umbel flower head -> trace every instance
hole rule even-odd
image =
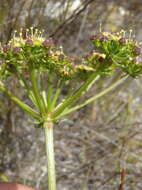
[[[91,37],[91,42],[92,40],[94,46],[94,50],[88,55],[79,63],[75,63],[64,54],[62,48],[56,48],[54,44],[52,39],[43,37],[43,32],[33,28],[26,30],[24,36],[22,33],[22,29],[18,36],[18,32],[15,32],[13,37],[9,43],[5,45],[0,45],[0,77],[3,78],[20,73],[29,72],[33,69],[42,72],[54,73],[58,77],[62,80],[79,79],[86,80],[90,74],[95,72],[99,75],[109,75],[120,69],[124,72],[134,77],[138,76],[142,71],[142,64],[138,60],[141,54],[141,49],[137,42],[129,38],[129,39],[124,36],[124,32],[113,34],[106,32],[102,32]]]
[[[67,57],[63,52],[61,48],[56,48],[54,44],[52,39],[43,37],[43,36],[42,32],[36,29],[31,28],[31,29],[26,30],[24,37],[23,38],[22,31],[21,31],[18,36],[17,32],[14,33],[14,36],[8,44],[0,46],[0,77],[7,77],[14,74],[31,71],[33,69],[34,69],[41,72],[50,72],[56,73],[56,75],[64,80],[67,80],[71,78],[75,75],[74,68],[74,63],[69,59]]]
[[[115,69],[119,68],[124,72],[134,77],[138,76],[142,71],[142,63],[139,61],[142,51],[140,47],[137,42],[132,39],[130,35],[129,35],[128,39],[126,36],[126,32],[122,30],[121,32],[114,34],[109,33],[107,32],[103,32],[92,36],[90,40],[93,42],[95,48],[98,53],[94,52],[88,57],[88,61],[93,67],[101,72],[104,70],[103,72],[107,74],[107,73],[115,71]],[[131,30],[130,33],[131,35]]]

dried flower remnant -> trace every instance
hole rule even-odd
[[[104,63],[102,62],[106,59],[103,57],[99,57],[98,60],[100,63]]]

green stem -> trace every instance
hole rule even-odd
[[[44,103],[44,102],[41,95],[40,94],[37,84],[36,72],[33,68],[30,72],[30,76],[32,84],[33,91],[37,104],[40,111],[40,113],[45,113],[46,112],[45,108],[46,110]]]
[[[47,96],[46,91],[45,82],[44,73],[40,73],[41,89],[41,95],[43,99],[46,109],[47,107]]]
[[[9,98],[21,108],[29,114],[36,119],[38,119],[39,121],[40,117],[39,114],[32,109],[31,107],[24,103],[16,97],[9,91],[3,86],[0,86],[0,90],[6,94]]]
[[[56,105],[58,99],[61,92],[62,85],[61,87],[60,83],[61,85],[60,81],[59,83],[53,98],[52,101],[51,106],[51,110],[53,110]]]
[[[51,73],[49,73],[48,82],[48,86],[47,99],[47,106],[48,114],[51,110],[51,106],[52,94],[53,90],[52,81],[52,77]]]
[[[56,181],[55,166],[54,150],[53,135],[53,124],[50,120],[50,122],[45,122],[43,125],[45,133],[45,137],[46,149],[47,159],[48,175],[48,190],[56,190]]]
[[[115,88],[123,82],[128,78],[128,75],[122,78],[116,82],[114,83],[110,86],[98,94],[90,98],[83,103],[81,104],[66,110],[62,113],[56,118],[59,118],[66,115],[79,109],[90,103],[103,96]]]
[[[98,74],[97,76],[95,72],[94,74],[92,74],[86,82],[77,90],[74,94],[63,101],[63,103],[62,103],[58,106],[57,107],[53,113],[53,117],[57,117],[59,115],[70,105],[74,103],[90,88],[99,77]]]
[[[35,106],[37,109],[38,107],[38,106],[34,95],[32,91],[29,87],[27,83],[26,82],[26,81],[23,76],[21,73],[20,75],[17,71],[17,75],[20,85],[27,91],[25,92],[29,95],[28,96],[32,102]]]

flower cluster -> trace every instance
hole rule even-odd
[[[91,42],[92,40],[94,46],[94,50],[88,55],[79,63],[75,63],[73,60],[68,58],[63,52],[61,48],[56,48],[52,40],[43,37],[42,32],[32,28],[32,29],[25,31],[24,36],[21,31],[19,36],[15,34],[11,41],[6,45],[0,45],[0,77],[3,78],[14,74],[28,72],[35,68],[37,71],[55,73],[57,77],[63,80],[67,80],[71,79],[76,78],[84,80],[84,79],[88,78],[91,73],[95,72],[99,75],[107,75],[111,74],[118,69],[120,69],[124,72],[134,77],[138,76],[142,71],[142,64],[138,61],[138,57],[140,57],[141,51],[140,47],[134,40],[126,38],[122,32],[114,34],[103,32],[95,35],[91,37]]]
[[[105,32],[100,33],[95,35],[91,37],[91,41],[93,42],[94,46],[97,50],[95,51],[87,57],[87,60],[90,66],[91,65],[96,71],[97,69],[100,73],[104,73],[107,74],[111,73],[117,69],[120,69],[133,77],[135,77],[139,75],[142,71],[142,63],[137,59],[139,59],[142,52],[140,47],[137,42],[130,38],[130,36],[127,38],[124,31],[122,31],[119,33],[113,34]]]
[[[74,64],[63,52],[61,48],[56,48],[54,44],[52,39],[48,39],[43,37],[41,32],[32,28],[29,32],[29,30],[26,31],[26,37],[23,37],[21,32],[18,37],[14,36],[12,40],[6,45],[1,45],[0,50],[0,77],[6,77],[10,75],[19,73],[20,72],[29,72],[33,69],[37,69],[36,70],[42,72],[52,72],[64,80],[67,80],[74,76]]]

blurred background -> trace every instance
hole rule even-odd
[[[126,169],[125,190],[142,190],[142,184],[142,121],[141,100],[142,102],[141,78],[137,79],[128,78],[128,80],[112,92],[93,103],[70,115],[68,119],[57,125],[55,129],[55,141],[56,163],[58,189],[67,190],[111,190],[115,189],[119,190],[121,169]],[[0,42],[7,42],[12,37],[14,30],[18,30],[22,28],[36,27],[45,31],[45,35],[53,38],[58,46],[62,46],[66,54],[80,58],[92,50],[92,45],[89,39],[91,35],[97,33],[101,27],[102,31],[110,31],[115,32],[123,29],[128,30],[133,30],[133,36],[140,42],[142,38],[142,0],[58,0],[0,0]],[[6,180],[14,181],[42,189],[47,189],[47,178],[46,159],[44,143],[44,135],[42,129],[36,129],[27,116],[0,92],[0,181]],[[95,87],[91,89],[89,96],[100,91],[116,80],[117,76],[113,78],[103,79],[99,80]],[[19,89],[14,87],[14,82],[9,80],[9,87],[19,95],[24,96],[23,92]]]

